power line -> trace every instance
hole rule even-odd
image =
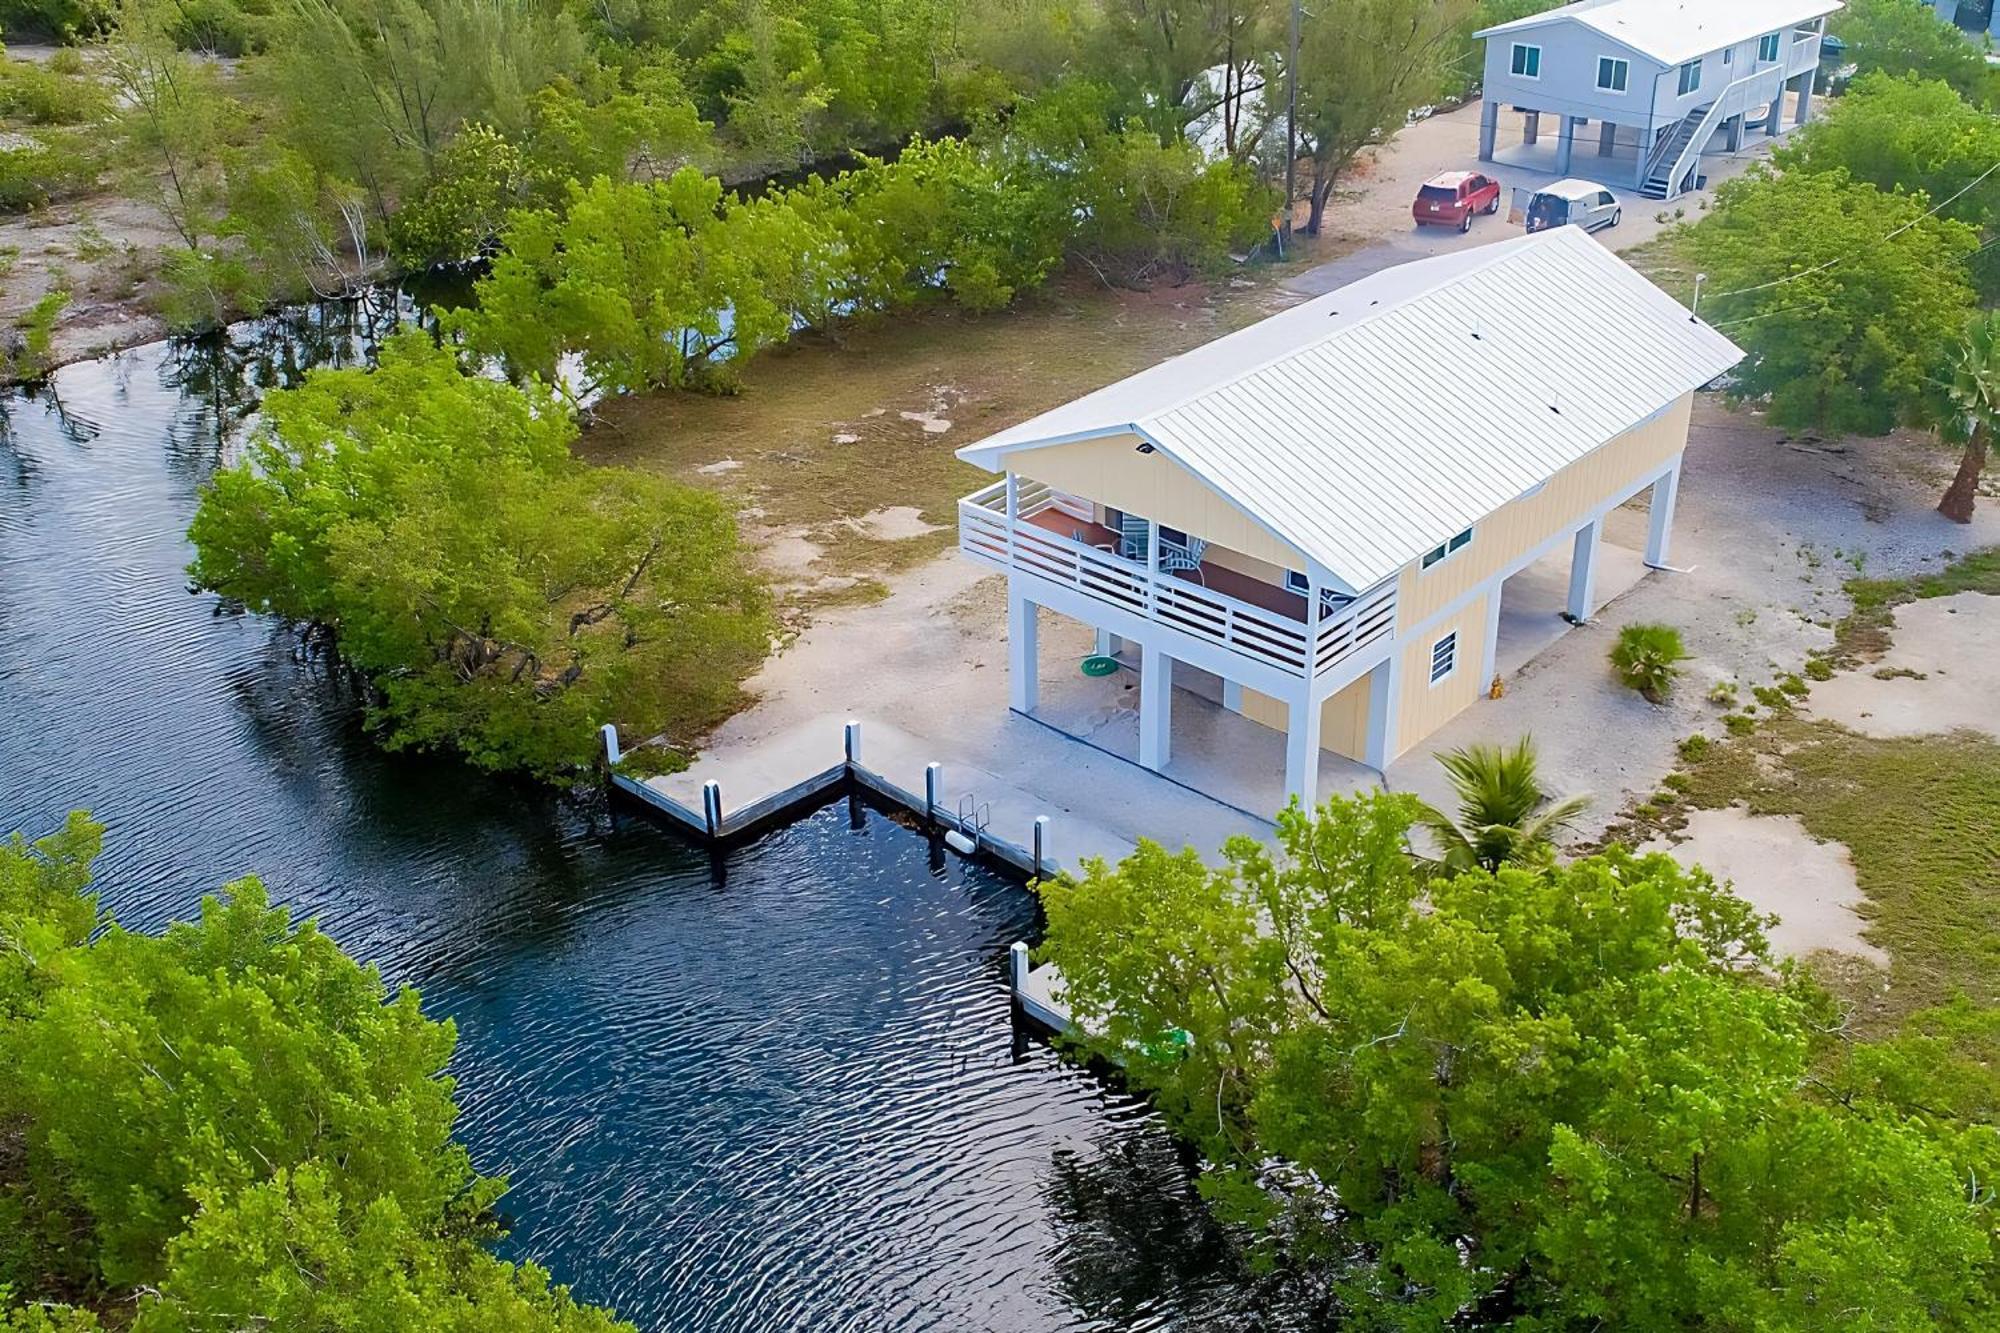
[[[1815,302],[1787,307],[1717,323],[1711,323],[1709,327],[1720,330],[1800,311],[1819,308],[1819,303]],[[1996,235],[1953,263],[1963,264],[2000,244],[2000,235]],[[1932,265],[1926,267],[1935,269],[1941,266]]]
[[[1870,250],[1891,240],[1940,212],[2000,169],[2000,161],[1996,161],[1993,165],[1944,200],[1864,248]],[[1821,272],[1855,256],[1851,254],[1836,257],[1811,268],[1757,285],[1709,296],[1712,301],[1772,288]]]

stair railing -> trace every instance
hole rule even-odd
[[[1694,167],[1714,128],[1729,116],[1745,111],[1762,101],[1769,101],[1783,85],[1783,65],[1772,65],[1764,68],[1755,69],[1727,85],[1701,116],[1692,135],[1686,140],[1666,177],[1666,198],[1678,195],[1680,183]],[[1761,97],[1750,96],[1750,89],[1765,84],[1766,90]],[[1650,180],[1654,174],[1650,160],[1645,179]],[[1671,134],[1665,142],[1670,145],[1676,136]]]

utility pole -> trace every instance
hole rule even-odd
[[[1287,145],[1285,171],[1285,202],[1282,220],[1282,234],[1289,238],[1293,229],[1297,141],[1296,123],[1299,56],[1302,0],[1291,0],[1287,70]]]

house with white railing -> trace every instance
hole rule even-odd
[[[1138,763],[1161,771],[1173,753],[1175,685],[1218,682],[1221,707],[1286,735],[1285,789],[1316,800],[1322,748],[1379,770],[1490,690],[1507,579],[1568,548],[1568,618],[1592,615],[1602,524],[1615,507],[1648,492],[1648,564],[1665,564],[1693,391],[1740,360],[1740,350],[1579,229],[1561,228],[1394,267],[1177,357],[958,451],[1001,478],[959,502],[961,553],[1007,575],[1010,707],[1037,715],[1040,611],[1048,610],[1096,629],[1099,654],[1138,674]]]
[[[1479,157],[1494,161],[1502,114],[1520,114],[1522,142],[1531,146],[1550,128],[1556,139],[1556,174],[1608,177],[1613,163],[1626,180],[1648,197],[1667,200],[1693,187],[1703,152],[1719,142],[1733,152],[1753,125],[1772,137],[1782,132],[1788,93],[1795,98],[1791,124],[1804,124],[1811,114],[1812,93],[1827,16],[1843,8],[1839,0],[1581,0],[1572,4],[1481,30],[1485,51]],[[1595,132],[1597,156],[1612,160],[1594,170],[1576,159],[1575,138]]]

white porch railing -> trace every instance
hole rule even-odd
[[[1162,625],[1293,676],[1324,673],[1355,652],[1394,633],[1396,614],[1396,582],[1393,578],[1322,619],[1313,633],[1305,623],[1167,573],[1155,576],[1146,566],[1027,521],[1050,508],[1086,524],[1092,520],[1090,503],[1023,478],[1018,483],[1017,520],[1008,520],[1004,480],[959,501],[959,545],[963,553],[1001,570],[1015,569],[1075,590],[1118,610]]]

